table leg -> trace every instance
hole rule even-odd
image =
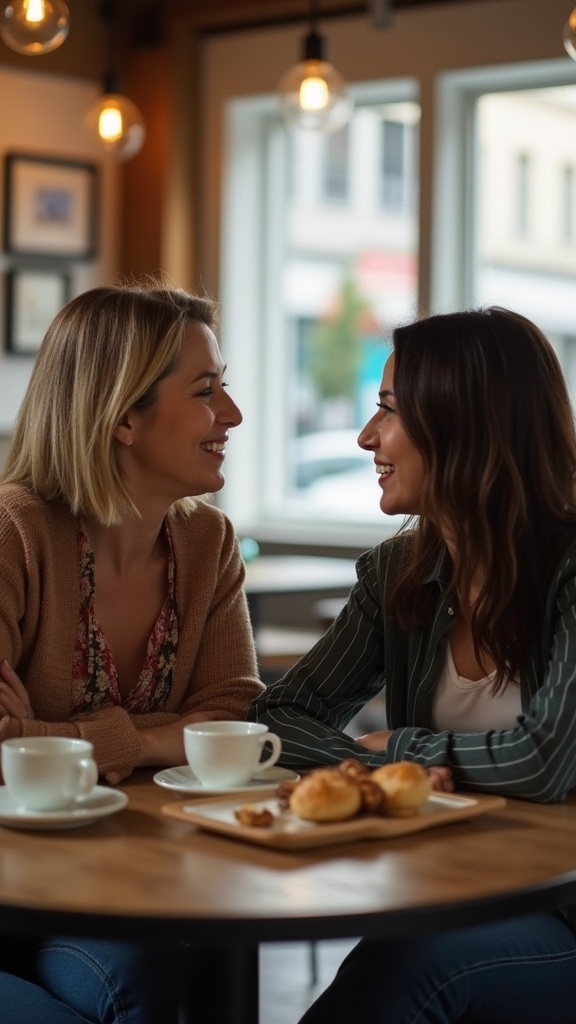
[[[259,1019],[258,1000],[258,947],[223,949],[200,949],[186,945],[183,958],[184,970],[184,996],[179,1024],[258,1024]]]

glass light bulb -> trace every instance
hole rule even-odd
[[[299,103],[303,111],[319,111],[323,110],[328,106],[329,100],[329,89],[324,79],[315,76],[305,78],[300,86],[299,95]]]
[[[113,93],[107,93],[102,96],[90,107],[86,116],[86,124],[92,135],[96,137],[103,147],[106,156],[118,162],[128,160],[137,154],[143,145],[146,133],[143,117],[135,104],[124,95]]]
[[[25,19],[30,24],[37,24],[42,22],[45,17],[45,4],[44,0],[28,0],[25,3]]]
[[[287,126],[292,129],[306,129],[329,133],[339,130],[349,119],[353,110],[353,102],[347,94],[345,81],[330,62],[322,60],[304,60],[290,68],[281,79],[278,85],[278,92],[282,116]]]
[[[575,7],[569,17],[565,25],[563,38],[564,46],[571,59],[576,60],[576,7]]]
[[[112,107],[101,110],[98,123],[98,133],[103,142],[115,142],[122,138],[123,130],[123,124],[121,111],[117,108]]]
[[[4,42],[14,51],[28,55],[41,55],[57,48],[62,44],[68,35],[70,22],[68,7],[62,0],[8,0],[0,14],[0,34]]]

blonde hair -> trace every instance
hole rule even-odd
[[[214,328],[217,306],[212,300],[152,282],[95,288],[72,299],[55,317],[43,339],[17,419],[1,481],[23,484],[47,501],[63,500],[74,514],[80,514],[107,526],[120,523],[138,514],[122,480],[115,453],[114,430],[122,416],[133,406],[144,407],[154,403],[158,382],[171,373],[177,364],[185,331],[192,321]],[[193,499],[184,498],[172,507],[187,512],[194,506]]]

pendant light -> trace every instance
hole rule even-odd
[[[0,18],[0,35],[7,46],[16,52],[31,56],[42,55],[58,48],[65,40],[68,34],[70,22],[68,7],[62,0],[10,0],[2,4]]]
[[[118,2],[106,0],[100,4],[100,13],[108,28],[108,69],[104,77],[103,94],[90,107],[86,116],[86,123],[92,135],[96,136],[103,148],[105,156],[117,162],[123,162],[135,156],[141,149],[146,135],[144,119],[136,105],[127,97],[121,94],[115,54],[117,31],[115,19],[118,9]]]
[[[292,129],[306,129],[328,134],[336,131],[343,127],[352,115],[353,102],[347,94],[345,81],[337,70],[325,58],[325,40],[317,30],[318,0],[310,0],[309,31],[303,40],[302,59],[284,74],[277,86],[281,111],[285,124]]]
[[[564,46],[571,59],[576,60],[576,6],[572,11],[565,25],[563,37]]]

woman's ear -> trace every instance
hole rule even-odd
[[[132,446],[134,441],[133,425],[129,411],[123,415],[114,428],[113,435],[115,439],[125,446]]]

